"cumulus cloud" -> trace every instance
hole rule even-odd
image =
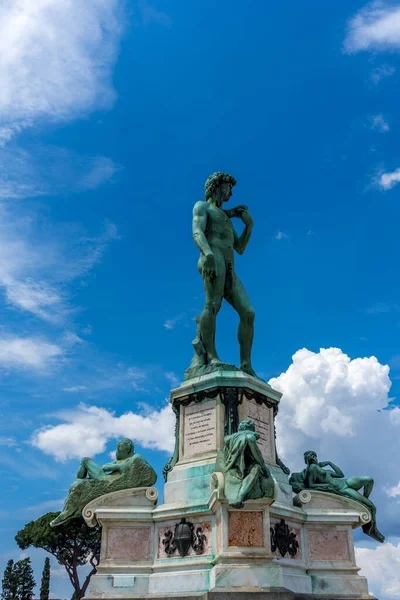
[[[373,2],[368,4],[363,8],[349,21],[347,33],[344,44],[345,51],[351,53],[368,50],[400,50],[400,6],[381,2]]]
[[[158,411],[153,411],[144,415],[128,412],[118,417],[114,413],[98,407],[81,404],[73,410],[60,412],[57,416],[64,423],[46,427],[33,433],[31,444],[59,461],[64,461],[71,458],[80,458],[84,456],[92,456],[105,451],[106,445],[109,440],[121,437],[129,437],[144,447],[167,452],[171,452],[174,446],[174,433],[175,417],[169,405]]]
[[[69,306],[65,285],[75,279],[86,275],[101,258],[111,242],[118,237],[115,225],[107,222],[104,232],[97,237],[88,237],[74,227],[69,231],[64,229],[63,234],[55,238],[46,235],[44,224],[30,215],[23,216],[17,215],[10,208],[0,204],[0,290],[2,289],[8,304],[14,308],[30,313],[43,320],[53,323],[62,323],[74,310]]]
[[[384,190],[388,190],[392,188],[400,182],[400,168],[397,168],[395,171],[381,174],[378,180],[378,185]]]
[[[117,0],[93,0],[86,2],[71,0],[4,0],[0,7],[0,52],[2,59],[0,65],[0,111],[3,128],[0,132],[0,139],[9,140],[20,128],[31,124],[41,118],[56,121],[70,120],[91,110],[109,108],[116,98],[111,79],[112,69],[116,60],[121,32],[121,2]]]
[[[357,565],[361,567],[360,575],[368,577],[369,590],[371,594],[380,598],[395,599],[400,597],[400,541],[396,546],[392,543],[387,543],[380,545],[374,549],[368,548],[355,548]]]
[[[388,366],[380,364],[376,357],[369,357],[352,359],[336,347],[313,352],[303,348],[292,356],[292,363],[285,372],[268,382],[283,394],[276,424],[278,449],[284,461],[292,470],[297,471],[303,468],[303,451],[310,449],[317,450],[321,460],[331,460],[340,466],[347,476],[369,473],[375,478],[374,500],[378,507],[378,518],[385,535],[400,533],[400,522],[397,499],[388,497],[386,490],[398,484],[398,467],[395,462],[388,460],[387,451],[389,447],[392,456],[400,456],[400,409],[385,410],[390,400],[389,393],[391,385]]]
[[[281,231],[279,231],[275,234],[274,238],[277,240],[288,239],[289,236],[285,233]]]
[[[0,366],[8,368],[12,367],[39,370],[45,369],[47,367],[63,355],[63,351],[61,347],[57,345],[38,338],[6,337],[0,337]]]

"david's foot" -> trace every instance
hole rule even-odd
[[[212,358],[208,363],[208,365],[215,367],[219,366],[225,363],[218,358]]]
[[[257,376],[251,364],[252,363],[246,362],[241,364],[240,369],[241,370],[246,373],[254,377],[258,377]]]

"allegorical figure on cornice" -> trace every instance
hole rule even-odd
[[[71,485],[61,513],[50,523],[51,527],[56,527],[73,518],[80,517],[83,509],[89,502],[105,494],[130,488],[145,487],[150,487],[157,481],[157,475],[145,458],[134,452],[134,444],[129,438],[118,440],[115,460],[102,466],[96,463],[92,458],[86,457],[81,460],[76,478]]]
[[[238,338],[240,350],[240,369],[248,374],[256,376],[251,363],[251,351],[253,342],[255,313],[243,285],[235,272],[234,253],[243,254],[251,237],[253,220],[246,206],[242,205],[226,210],[221,207],[232,197],[232,188],[237,182],[231,175],[216,171],[205,182],[205,201],[198,201],[193,208],[193,238],[200,252],[198,269],[203,279],[206,299],[202,314],[197,320],[197,336],[193,343],[195,350],[195,355],[189,368],[185,374],[185,379],[214,371],[226,367],[235,368],[222,362],[219,357],[215,346],[216,318],[224,298],[239,314]],[[238,218],[246,225],[240,236],[234,229],[231,219]]]
[[[217,458],[216,471],[224,472],[224,492],[230,506],[237,508],[242,508],[246,500],[264,498],[273,498],[275,491],[274,482],[269,470],[266,465],[257,441],[260,436],[255,431],[255,424],[250,420],[244,420],[239,424],[238,431],[224,438],[224,447]]]
[[[364,533],[368,535],[377,541],[383,543],[385,539],[381,532],[378,530],[376,522],[376,508],[373,502],[369,498],[375,482],[371,476],[359,476],[347,478],[339,467],[330,461],[318,462],[317,454],[313,451],[308,451],[304,453],[304,459],[307,466],[302,472],[292,474],[289,481],[295,493],[300,493],[303,489],[314,490],[332,493],[358,501],[369,509],[372,517],[371,521],[362,527]],[[363,487],[363,493],[359,492]]]

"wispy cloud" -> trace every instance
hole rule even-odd
[[[57,345],[41,339],[35,338],[0,337],[0,366],[9,368],[10,367],[34,369],[39,371],[45,369],[52,363],[62,357],[63,351],[61,347]]]
[[[399,311],[400,309],[400,305],[391,303],[381,302],[379,302],[367,308],[366,311],[368,314],[372,314],[389,313],[393,311]]]
[[[113,180],[114,175],[121,171],[121,167],[115,163],[109,158],[101,156],[81,156],[64,148],[37,144],[23,150],[13,144],[0,149],[0,199],[21,199],[27,197],[37,197],[49,195],[55,195],[92,190],[105,183]]]
[[[374,69],[373,70],[371,74],[371,79],[373,83],[377,85],[382,79],[389,77],[394,74],[396,70],[394,66],[386,64],[382,64]]]
[[[364,7],[349,21],[344,46],[345,51],[351,53],[368,50],[400,50],[400,6],[397,4],[391,4],[383,2],[371,2]]]
[[[387,132],[391,129],[388,123],[385,119],[382,114],[378,114],[378,115],[373,116],[371,120],[371,129],[382,133]]]
[[[146,0],[139,0],[138,5],[143,25],[148,25],[154,23],[161,25],[167,26],[171,24],[172,20],[170,16],[166,13],[157,9],[153,6]]]
[[[0,79],[2,83],[0,93],[0,111],[3,127],[0,138],[9,139],[23,127],[42,119],[53,121],[66,121],[85,114],[94,109],[106,109],[112,105],[116,97],[111,80],[111,72],[117,57],[122,28],[121,2],[117,0],[100,0],[84,3],[79,0],[65,0],[61,2],[50,2],[46,0],[8,0],[0,5]]]
[[[87,390],[87,386],[83,385],[77,385],[75,386],[67,387],[63,388],[64,393],[65,392],[72,393],[76,393],[81,392]]]
[[[55,237],[46,233],[45,225],[40,219],[29,214],[22,216],[13,209],[0,205],[0,285],[10,306],[32,314],[39,318],[52,323],[61,323],[73,313],[73,308],[69,305],[66,284],[77,278],[87,275],[96,263],[100,261],[109,244],[118,237],[115,225],[107,222],[104,232],[98,236],[92,237],[83,234],[77,226],[63,228],[62,235]]]
[[[164,326],[167,330],[171,330],[175,328],[179,322],[181,322],[186,315],[186,313],[181,313],[177,315],[176,316],[166,320],[164,324]]]
[[[279,231],[275,234],[274,238],[277,240],[288,239],[289,235],[281,231]]]
[[[175,373],[171,372],[165,372],[164,374],[166,378],[174,388],[179,386],[181,382],[181,378],[178,377]]]
[[[167,405],[158,411],[154,410],[149,414],[136,414],[130,411],[118,417],[115,413],[99,407],[81,404],[75,409],[58,413],[58,418],[64,423],[49,426],[34,432],[31,441],[32,445],[40,449],[45,453],[52,456],[59,461],[86,456],[92,456],[105,451],[106,445],[108,441],[122,436],[130,438],[139,443],[144,447],[170,452],[174,445],[174,428],[175,418],[171,408]]]
[[[0,436],[0,446],[15,447],[19,445],[14,437],[6,436]]]

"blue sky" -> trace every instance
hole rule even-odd
[[[399,598],[400,581],[396,561],[400,561],[400,472],[398,467],[400,412],[400,287],[398,275],[400,174],[398,84],[400,73],[400,5],[396,3],[333,2],[245,3],[234,0],[191,2],[180,0],[90,0],[84,7],[80,1],[9,0],[0,7],[0,232],[0,413],[0,472],[5,483],[0,511],[1,571],[7,559],[20,557],[12,537],[26,522],[59,507],[83,454],[105,461],[120,435],[132,436],[138,449],[160,472],[170,453],[174,423],[166,403],[170,387],[178,384],[192,357],[193,319],[202,309],[203,291],[196,267],[197,251],[191,238],[191,208],[203,195],[205,178],[215,170],[228,171],[238,180],[231,203],[248,205],[255,221],[252,241],[236,265],[257,313],[253,361],[257,372],[284,392],[278,426],[282,456],[292,469],[300,468],[302,452],[310,445],[351,475],[368,470],[376,479],[375,498],[382,514],[379,524],[389,543],[379,548],[356,533],[360,563],[370,580],[371,590],[383,600]],[[218,324],[218,349],[224,361],[237,363],[236,314],[224,306]],[[51,581],[54,597],[69,597],[70,589],[57,568]],[[33,551],[38,580],[45,555]]]

